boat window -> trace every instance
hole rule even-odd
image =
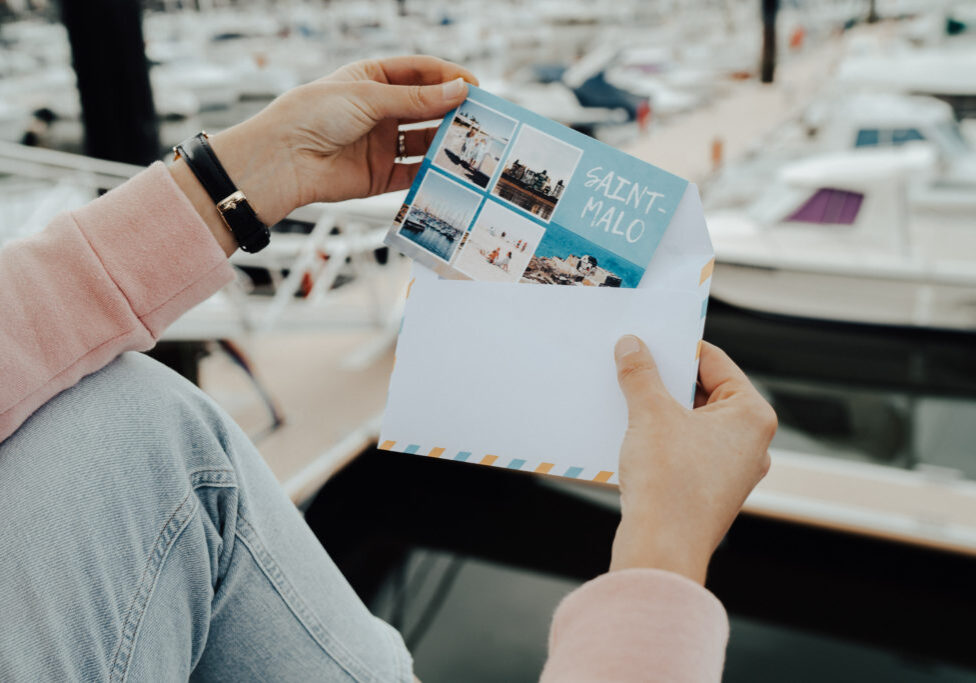
[[[893,129],[891,139],[893,145],[897,146],[907,142],[914,141],[924,140],[925,138],[916,128],[909,128],[907,129]]]
[[[877,146],[879,142],[879,133],[878,129],[862,129],[858,131],[856,140],[855,147]]]
[[[808,223],[849,225],[854,223],[865,195],[860,193],[830,188],[821,188],[798,209],[787,218],[786,222],[803,222]]]

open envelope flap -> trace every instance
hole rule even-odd
[[[700,304],[699,340],[703,335],[712,274],[715,264],[714,251],[709,235],[697,186],[690,182],[671,220],[638,287],[643,288],[651,287],[685,289],[698,292]],[[700,350],[700,345],[696,351],[696,358]]]
[[[703,299],[707,299],[711,273],[714,266],[714,251],[709,237],[697,186],[689,183],[641,281],[639,287],[658,287],[698,289]]]
[[[408,298],[381,436],[381,448],[605,482],[615,482],[619,446],[626,427],[626,407],[617,385],[612,350],[621,334],[634,333],[645,339],[658,363],[665,386],[683,405],[690,406],[697,370],[697,350],[701,332],[701,297],[698,290],[646,286],[636,289],[594,288],[438,280],[432,273],[417,273]]]

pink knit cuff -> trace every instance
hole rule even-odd
[[[564,599],[555,613],[550,635],[550,656],[542,676],[543,683],[659,681],[670,683],[720,681],[729,629],[727,615],[719,600],[699,584],[675,573],[653,569],[631,569],[604,574],[575,590]]]
[[[99,369],[125,350],[147,350],[170,323],[231,280],[234,274],[220,246],[163,164],[158,163],[78,211],[58,215],[42,233],[7,244],[0,252],[0,427],[1,442],[52,396],[76,383],[82,377]]]
[[[157,162],[121,186],[73,213],[76,222],[109,274],[127,299],[133,312],[156,338],[180,315],[208,297],[233,278],[233,271],[222,249],[187,197],[180,189],[163,163]]]

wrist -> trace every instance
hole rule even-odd
[[[273,137],[256,128],[253,119],[210,137],[208,141],[222,166],[236,188],[243,192],[259,220],[269,227],[285,217],[298,205],[293,198],[295,194],[294,172],[285,146],[276,143]],[[169,169],[174,180],[193,205],[225,253],[229,256],[238,248],[237,241],[222,219],[212,199],[184,159],[179,159]]]
[[[236,187],[243,192],[252,208],[263,223],[270,226],[285,218],[298,205],[295,196],[294,168],[287,148],[272,135],[255,119],[251,119],[210,137],[209,142],[221,164]]]
[[[619,525],[613,542],[610,571],[637,568],[648,568],[665,570],[680,574],[704,586],[711,551],[700,549],[701,544],[690,538],[685,538],[664,532],[662,525],[651,520],[637,520],[625,517]]]

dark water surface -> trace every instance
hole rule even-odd
[[[858,460],[904,468],[913,468],[926,465],[952,469],[967,479],[976,480],[976,331],[971,333],[810,321],[753,313],[713,300],[710,304],[704,338],[724,348],[766,394],[777,411],[782,427],[773,445],[807,453]]]

